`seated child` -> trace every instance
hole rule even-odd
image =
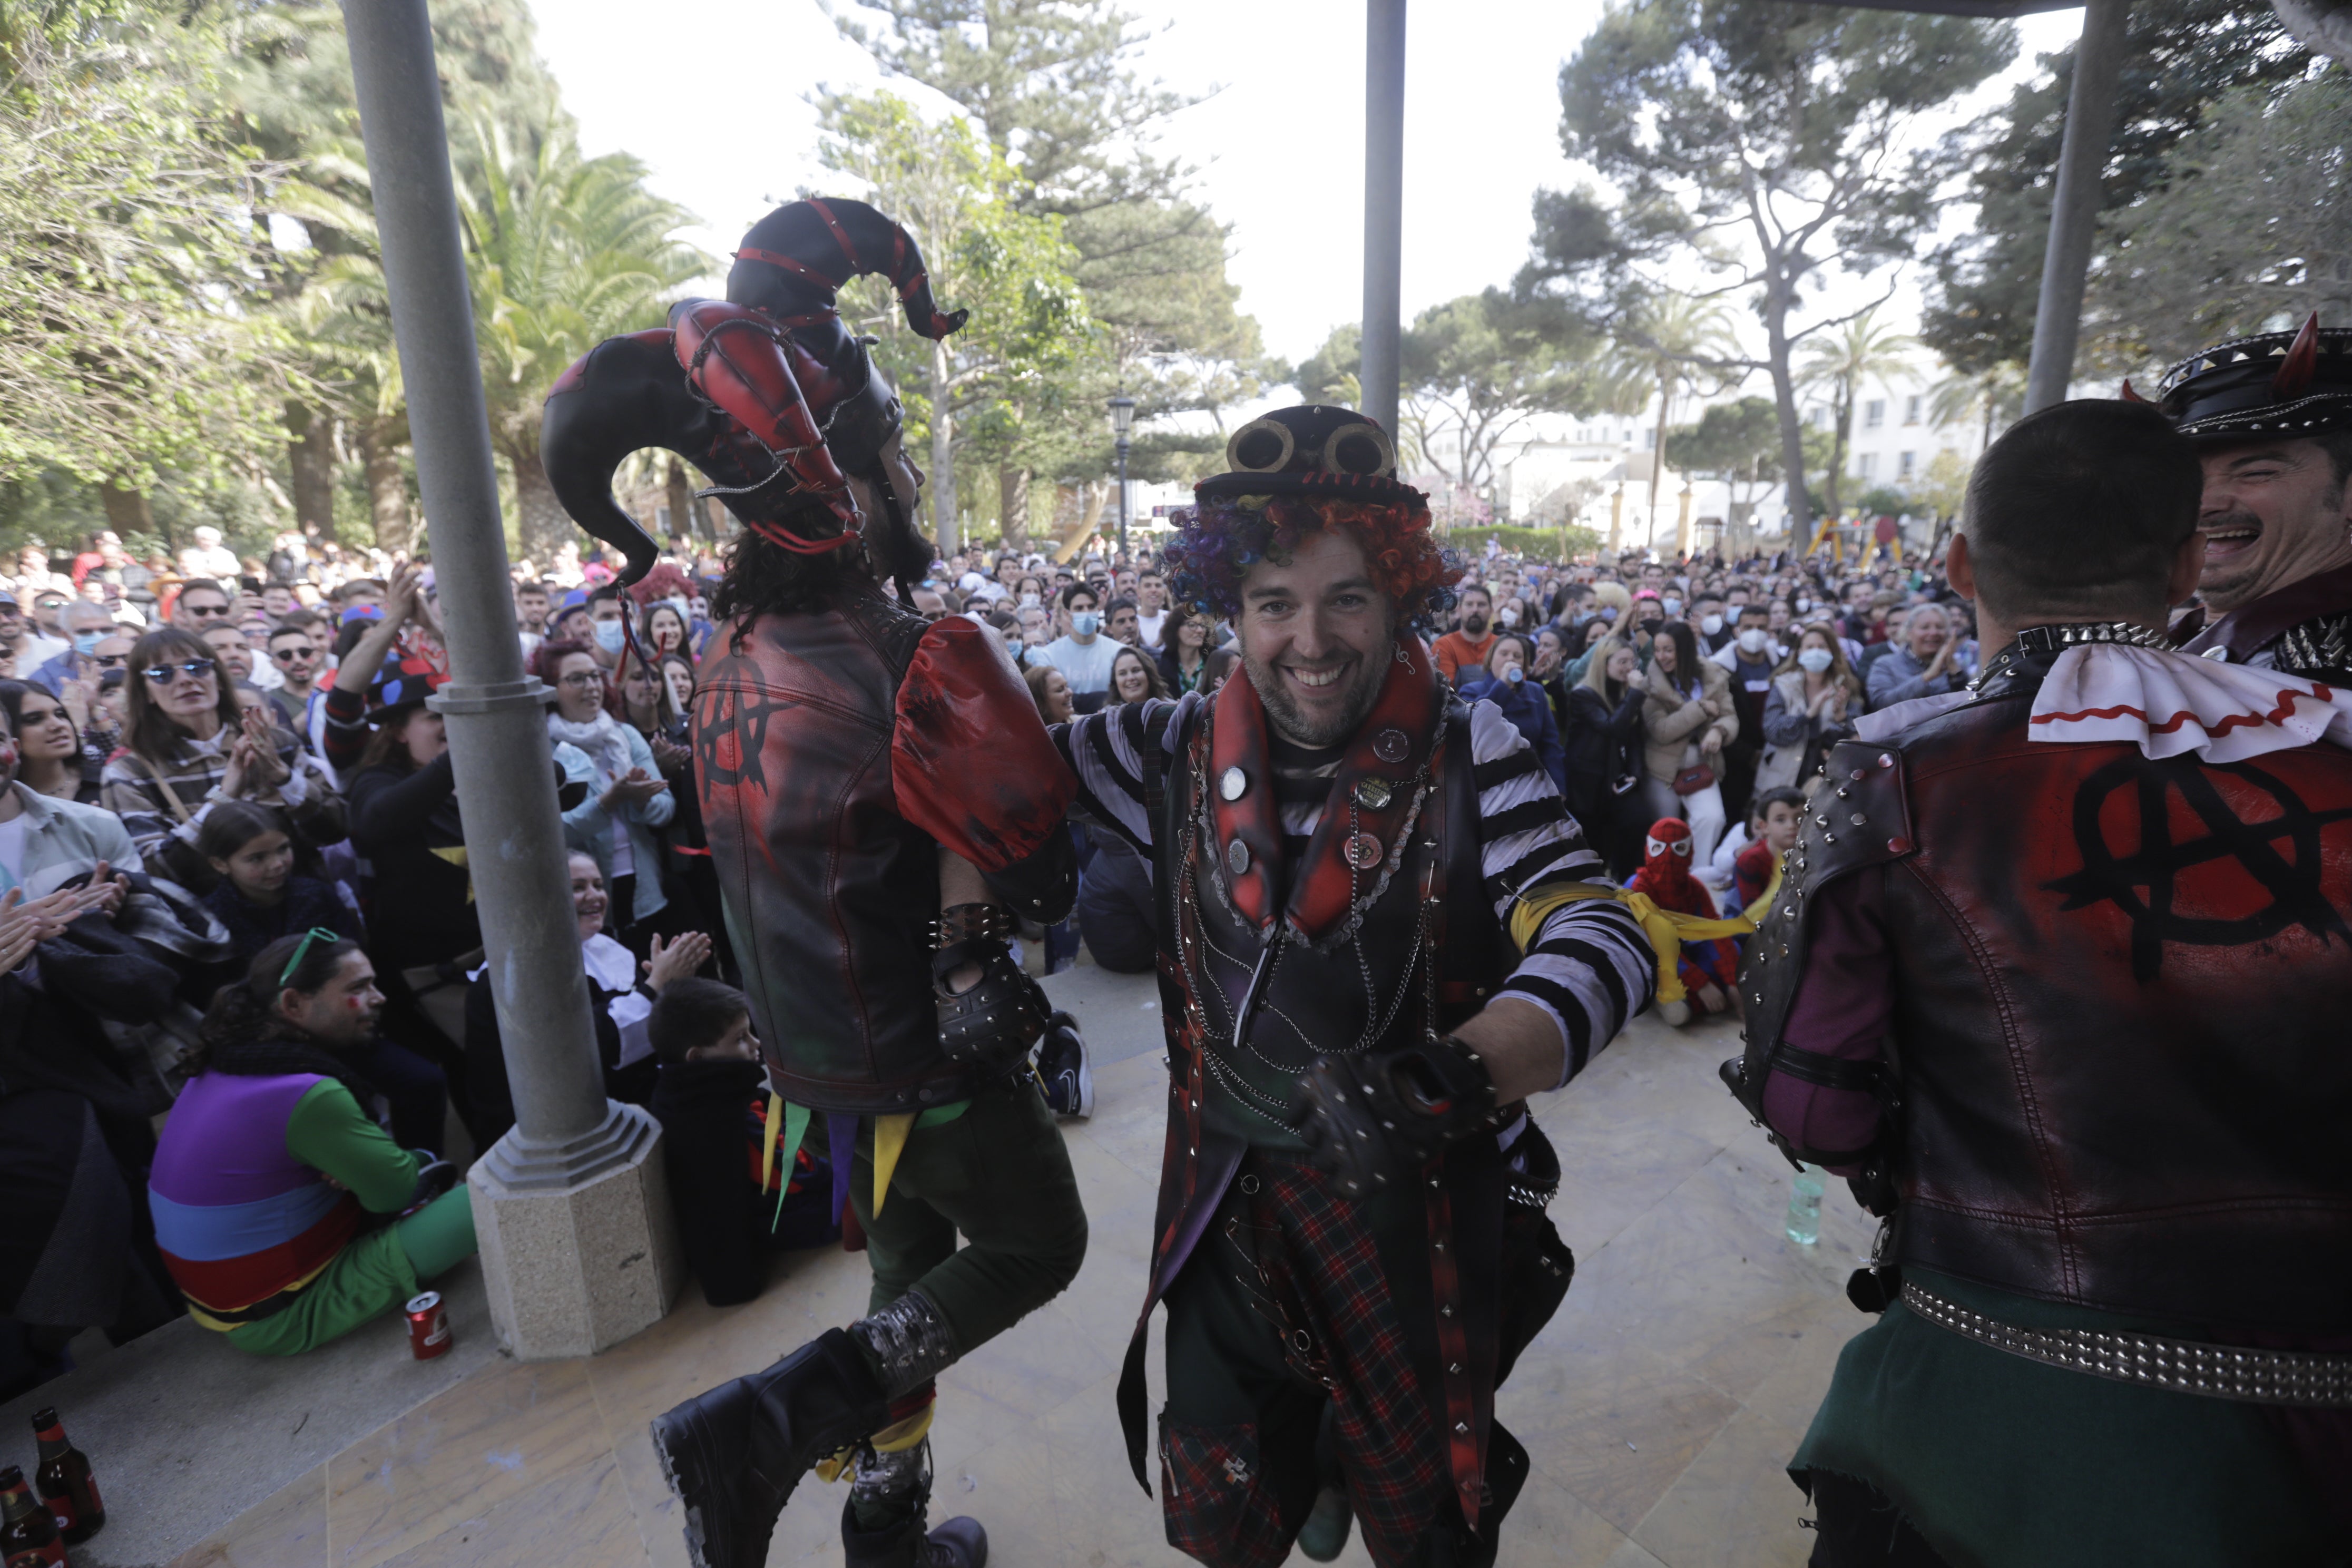
[[[1645,841],[1645,864],[1624,883],[1628,889],[1647,894],[1661,910],[1712,920],[1718,917],[1713,895],[1689,872],[1693,846],[1687,824],[1671,817],[1654,821]],[[1687,1000],[1660,1003],[1660,1017],[1678,1026],[1695,1016],[1732,1011],[1739,954],[1734,942],[1727,937],[1683,942],[1676,969]]]
[[[751,1300],[761,1292],[772,1250],[818,1246],[839,1237],[839,1222],[827,1214],[832,1189],[830,1167],[803,1145],[788,1169],[778,1169],[761,1187],[766,1100],[760,1053],[742,992],[714,981],[685,976],[662,987],[646,1025],[658,1069],[649,1109],[661,1124],[671,1196],[687,1257],[711,1306],[727,1306]]]
[[[1795,845],[1801,826],[1805,805],[1804,795],[1795,788],[1783,786],[1763,791],[1756,799],[1750,825],[1752,842],[1738,856],[1735,866],[1735,895],[1727,913],[1748,912],[1751,919],[1759,918],[1764,910],[1759,907],[1775,889],[1781,858]]]

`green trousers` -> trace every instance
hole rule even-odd
[[[345,1247],[289,1309],[228,1331],[226,1338],[242,1351],[265,1355],[295,1355],[313,1349],[401,1307],[417,1293],[420,1281],[435,1278],[478,1250],[467,1190],[462,1184],[408,1217],[361,1237]]]
[[[851,1202],[867,1238],[873,1282],[869,1311],[917,1288],[940,1311],[966,1353],[1061,1293],[1076,1277],[1087,1250],[1087,1223],[1062,1135],[1034,1079],[983,1089],[961,1118],[909,1132],[880,1213],[875,1213],[871,1119],[862,1123],[851,1184]]]

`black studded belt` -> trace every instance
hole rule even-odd
[[[2352,1408],[2352,1355],[2242,1348],[2151,1335],[2070,1329],[2025,1328],[2002,1322],[1934,1295],[1907,1281],[1900,1289],[1903,1302],[1923,1319],[1962,1336],[2028,1360],[2114,1380],[2231,1401],[2315,1408]]]

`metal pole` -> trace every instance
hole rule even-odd
[[[2070,96],[2038,300],[2024,411],[2030,413],[2063,400],[2072,379],[2085,280],[2101,200],[2100,177],[2111,145],[2117,85],[2126,40],[2128,0],[2088,0],[2074,59]]]
[[[1365,200],[1360,384],[1361,411],[1395,435],[1400,388],[1402,179],[1402,174],[1406,20],[1406,0],[1367,0],[1368,26],[1365,117]]]
[[[1128,467],[1130,442],[1127,437],[1121,436],[1116,443],[1118,469],[1118,550],[1123,557],[1129,551],[1128,533],[1129,512],[1129,498]]]
[[[567,880],[541,683],[523,674],[430,29],[425,0],[345,0],[345,19],[385,275],[452,674],[430,705],[445,715],[471,872],[518,1124],[484,1159],[509,1187],[572,1185],[626,1161],[646,1131],[604,1097]]]

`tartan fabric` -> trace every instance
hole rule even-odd
[[[1244,1168],[1260,1184],[1250,1201],[1265,1311],[1283,1335],[1286,1358],[1297,1372],[1321,1384],[1332,1401],[1337,1449],[1367,1551],[1381,1564],[1402,1560],[1452,1497],[1447,1453],[1431,1417],[1431,1402],[1420,1385],[1373,1237],[1358,1206],[1339,1197],[1312,1166],[1257,1151]]]
[[[1202,1563],[1224,1568],[1274,1568],[1286,1558],[1297,1527],[1284,1525],[1275,1488],[1266,1482],[1255,1424],[1217,1430],[1162,1420],[1161,1428],[1162,1491],[1168,1543]]]

